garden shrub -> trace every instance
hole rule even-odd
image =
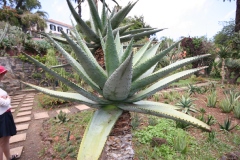
[[[48,95],[41,93],[40,92],[37,96],[37,99],[41,107],[46,108],[50,108],[59,107],[59,105],[66,104],[67,104],[71,105],[69,101],[66,101],[58,98],[52,97]]]

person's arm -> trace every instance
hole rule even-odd
[[[10,105],[11,101],[9,96],[3,96],[5,97],[0,97],[0,107],[6,107]]]

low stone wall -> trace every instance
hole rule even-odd
[[[18,58],[14,57],[0,57],[0,65],[4,66],[8,71],[1,83],[1,88],[3,88],[9,93],[11,93],[17,90],[24,88],[24,85],[21,84],[20,81],[23,81],[35,84],[39,84],[39,80],[32,78],[32,75],[38,73],[39,71],[39,70],[35,65],[28,62],[24,62]]]
[[[0,84],[0,87],[5,89],[7,92],[12,94],[17,90],[26,89],[26,86],[19,81],[22,81],[26,82],[40,86],[45,86],[52,85],[47,82],[46,83],[45,73],[44,71],[35,65],[29,62],[25,62],[20,59],[17,57],[13,57],[7,56],[9,57],[0,57],[0,65],[5,66],[8,71],[5,77]],[[67,64],[66,59],[62,57],[57,58],[61,65],[62,64]],[[72,72],[72,67],[68,65],[69,66],[64,67],[67,73],[68,72]]]

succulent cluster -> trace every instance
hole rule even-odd
[[[159,44],[151,45],[151,41],[146,44],[134,54],[132,53],[133,38],[125,50],[121,43],[121,38],[119,34],[120,30],[116,31],[112,30],[112,26],[115,27],[114,23],[120,19],[113,16],[111,20],[105,21],[101,27],[103,32],[107,32],[105,38],[100,34],[99,40],[103,49],[106,71],[101,67],[95,59],[89,48],[77,32],[75,34],[76,41],[63,32],[62,33],[64,37],[72,48],[76,55],[77,59],[75,59],[68,53],[54,40],[50,36],[46,35],[52,43],[65,58],[68,62],[76,71],[85,82],[95,90],[96,94],[88,92],[85,89],[64,77],[33,58],[26,54],[29,59],[44,70],[71,88],[75,92],[65,92],[55,91],[30,84],[26,84],[40,91],[49,95],[85,104],[96,109],[83,137],[78,155],[78,159],[98,159],[101,153],[108,136],[115,123],[124,111],[128,111],[148,114],[168,118],[179,121],[188,123],[209,131],[210,127],[201,121],[181,112],[178,107],[162,103],[143,100],[154,94],[167,86],[173,82],[191,74],[206,68],[206,67],[191,69],[179,72],[166,77],[169,74],[177,69],[209,55],[203,55],[184,59],[176,62],[157,71],[153,72],[156,65],[169,51],[179,44],[180,41],[171,46],[167,49],[161,52],[157,53]],[[131,3],[130,7],[124,8],[129,10],[134,6]],[[74,17],[79,24],[79,17]],[[88,0],[90,5],[93,0]],[[71,12],[74,12],[70,5]],[[122,13],[119,10],[118,14]]]

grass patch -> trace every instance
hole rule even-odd
[[[135,149],[135,158],[142,160],[148,159],[149,160],[161,159],[168,160],[176,159],[177,160],[184,160],[188,159],[195,160],[203,159],[214,160],[220,158],[224,154],[228,152],[234,151],[238,146],[240,142],[240,137],[239,133],[230,133],[226,134],[225,132],[217,132],[214,139],[211,141],[208,140],[209,134],[204,132],[199,132],[197,128],[198,134],[197,138],[191,135],[191,132],[178,128],[176,128],[176,124],[174,121],[163,118],[159,118],[157,126],[149,126],[142,130],[137,130],[133,131],[134,135],[133,141]],[[157,137],[161,138],[166,139],[167,143],[160,146],[152,146],[151,141],[153,137]],[[179,149],[184,148],[186,145],[186,150],[179,151]],[[180,140],[176,138],[176,137],[180,136]]]

